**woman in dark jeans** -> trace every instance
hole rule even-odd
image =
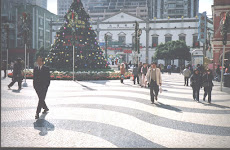
[[[193,90],[193,99],[197,101],[198,103],[199,101],[199,95],[200,89],[202,85],[202,76],[200,74],[199,70],[196,69],[190,79],[191,86]]]
[[[204,88],[204,95],[203,100],[204,102],[206,97],[208,94],[208,103],[211,103],[211,97],[212,87],[214,86],[212,81],[213,79],[213,75],[211,70],[209,69],[207,70],[206,71],[206,72],[203,76],[202,81],[203,79],[203,83],[202,85]]]

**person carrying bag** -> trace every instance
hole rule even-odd
[[[156,67],[157,65],[157,63],[152,63],[150,68],[149,68],[146,76],[147,78],[148,83],[150,83],[150,92],[151,102],[154,103],[154,97],[156,101],[158,100],[159,86],[163,85],[162,84],[162,80],[161,73],[160,69]]]
[[[213,79],[213,75],[211,70],[209,69],[207,69],[205,74],[203,75],[202,79],[203,83],[202,81],[202,85],[204,88],[204,95],[203,100],[204,102],[206,97],[208,94],[208,103],[211,103],[211,96],[212,88],[214,85],[212,81]]]

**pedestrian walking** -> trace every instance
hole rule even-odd
[[[134,84],[135,86],[136,80],[137,78],[137,82],[139,85],[139,81],[138,70],[138,66],[139,65],[135,64],[133,70],[133,72],[132,72],[134,79],[133,77]]]
[[[184,79],[184,86],[188,86],[189,79],[191,75],[191,72],[188,68],[187,66],[183,71]]]
[[[49,110],[45,102],[45,100],[49,85],[50,85],[50,72],[49,67],[45,66],[44,65],[44,59],[42,57],[38,57],[37,60],[37,64],[39,65],[35,67],[33,72],[34,76],[33,81],[33,86],[38,96],[39,100],[35,117],[35,119],[38,119],[39,117],[39,112],[40,114],[42,107],[44,110],[43,114],[44,113],[47,113]]]
[[[193,90],[193,99],[197,101],[198,103],[199,101],[199,95],[200,89],[202,85],[202,78],[198,69],[196,69],[191,77],[190,82],[191,86]]]
[[[220,82],[221,77],[221,73],[220,66],[219,64],[216,70],[217,81]]]
[[[147,83],[146,79],[146,75],[148,70],[147,64],[145,63],[142,68],[141,70],[142,76],[142,86],[141,87],[145,86],[144,87],[146,88]]]
[[[208,103],[211,103],[211,95],[212,89],[214,85],[212,81],[213,79],[213,75],[211,70],[209,69],[207,69],[205,74],[204,74],[202,79],[203,83],[202,85],[204,88],[204,94],[203,101],[205,101],[207,94],[208,96]]]
[[[122,81],[126,78],[124,76],[126,71],[124,63],[122,63],[120,67],[121,81],[122,84],[124,82]]]
[[[183,74],[183,72],[186,67],[183,65],[180,67],[180,74]]]
[[[14,62],[11,62],[10,66],[11,72],[13,70]]]
[[[13,74],[12,81],[8,86],[9,90],[17,81],[18,83],[18,90],[21,90],[21,85],[23,77],[23,73],[22,72],[23,68],[22,64],[21,60],[22,62],[21,58],[18,58],[16,63],[14,65],[13,70]]]
[[[154,103],[154,97],[156,101],[158,100],[159,86],[163,85],[162,84],[162,81],[161,72],[159,68],[157,68],[157,63],[153,62],[151,65],[151,66],[148,70],[147,75],[146,75],[148,83],[150,83],[150,94],[151,102]]]
[[[141,61],[138,66],[138,73],[139,81],[139,85],[142,86],[142,75],[141,70],[143,66]]]
[[[126,72],[128,72],[129,66],[126,62],[125,65]]]
[[[167,66],[168,74],[171,75],[171,70],[172,72],[171,68],[172,70],[172,66],[170,65]]]
[[[163,74],[164,72],[164,65],[162,64],[160,64],[161,73]]]
[[[7,61],[5,60],[3,60],[2,65],[2,69],[4,72],[4,78],[6,78],[7,74],[6,76],[7,72],[6,74],[7,66]]]

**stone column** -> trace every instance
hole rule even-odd
[[[97,27],[96,31],[97,33],[97,37],[98,41],[100,41],[99,36],[100,38],[99,33],[100,35],[100,30],[99,25],[100,21],[98,19],[97,22]]]
[[[146,25],[146,63],[149,63],[149,30],[150,32],[149,24],[149,20],[147,20]]]

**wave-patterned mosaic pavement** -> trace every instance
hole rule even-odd
[[[230,90],[225,87],[224,92],[219,92],[219,83],[215,83],[212,98],[212,105],[202,101],[198,103],[192,100],[192,88],[183,86],[183,75],[175,74],[169,75],[163,74],[163,93],[159,95],[158,102],[151,104],[149,93],[149,89],[140,87],[134,84],[129,80],[125,80],[123,85],[118,81],[83,81],[79,82],[67,81],[52,81],[47,95],[46,102],[51,112],[41,115],[39,120],[34,120],[38,99],[32,85],[32,80],[27,80],[29,87],[24,88],[18,93],[16,84],[8,91],[7,85],[12,80],[8,78],[1,80],[1,147],[67,147],[86,148],[90,147],[107,148],[160,148],[164,147],[169,148],[230,148]],[[201,89],[200,99],[202,100],[203,96],[203,89]]]

